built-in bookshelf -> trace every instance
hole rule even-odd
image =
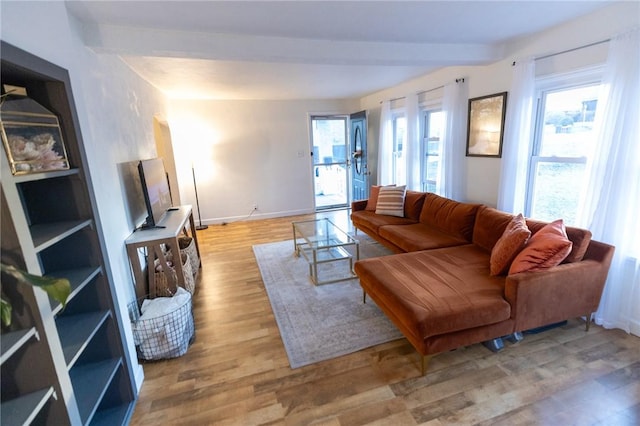
[[[2,293],[13,305],[13,322],[9,328],[3,327],[1,335],[1,424],[14,425],[32,424],[71,425],[103,424],[108,425],[123,425],[129,422],[136,399],[132,360],[126,347],[123,329],[129,326],[128,319],[121,317],[104,247],[105,247],[71,89],[69,76],[66,70],[3,42],[1,72],[2,83],[26,88],[28,96],[58,116],[70,169],[13,175],[5,152],[0,155],[2,178],[2,260],[34,274],[68,278],[72,289],[65,309],[42,290],[18,283],[3,283]]]

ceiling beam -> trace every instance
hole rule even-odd
[[[84,23],[83,28],[83,37],[86,45],[98,53],[106,53],[127,56],[140,56],[257,62],[314,64],[337,65],[430,66],[465,65],[487,64],[501,59],[503,47],[484,44],[457,44],[343,41],[229,34],[222,34],[141,28],[111,25],[96,25]]]

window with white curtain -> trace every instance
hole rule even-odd
[[[424,157],[421,166],[423,179],[422,180],[422,190],[428,192],[437,193],[438,181],[440,174],[439,170],[443,165],[441,161],[442,155],[442,139],[444,127],[444,112],[440,109],[426,109],[421,112],[421,125]]]
[[[586,179],[585,170],[588,158],[593,149],[594,139],[593,124],[600,86],[601,73],[596,69],[559,76],[542,78],[537,81],[538,105],[535,123],[535,135],[530,162],[525,215],[549,222],[561,217],[567,225],[576,225],[581,192]]]
[[[407,173],[406,170],[406,161],[404,153],[406,145],[406,133],[407,121],[404,114],[395,114],[393,117],[393,138],[392,175],[394,180],[393,183],[397,185],[405,185]]]

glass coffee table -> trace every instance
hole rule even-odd
[[[355,261],[359,260],[359,242],[326,218],[313,220],[292,222],[295,255],[299,257],[301,255],[305,258],[309,266],[309,274],[312,281],[316,285],[348,280],[356,278],[353,269],[353,255],[345,249],[350,246],[355,250]],[[348,261],[349,269],[346,273],[341,273],[337,267],[325,272],[319,266],[332,262]],[[320,272],[325,275],[324,280],[319,277]]]

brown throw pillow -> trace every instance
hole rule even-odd
[[[380,188],[375,214],[395,216],[400,217],[404,217],[404,207],[405,191],[406,187],[404,186],[387,186]]]
[[[572,243],[567,237],[565,227],[562,219],[559,219],[545,226],[531,237],[525,247],[516,257],[512,263],[509,272],[510,275],[522,272],[544,270],[558,265],[570,254],[572,247]]]
[[[366,211],[375,211],[376,209],[378,198],[379,193],[381,186],[371,186],[370,189],[369,197],[367,201],[367,204],[365,208]]]
[[[490,275],[494,276],[503,274],[507,272],[512,262],[517,255],[525,246],[531,235],[531,231],[527,227],[526,222],[522,214],[517,214],[508,225],[500,238],[492,249],[490,261]]]

